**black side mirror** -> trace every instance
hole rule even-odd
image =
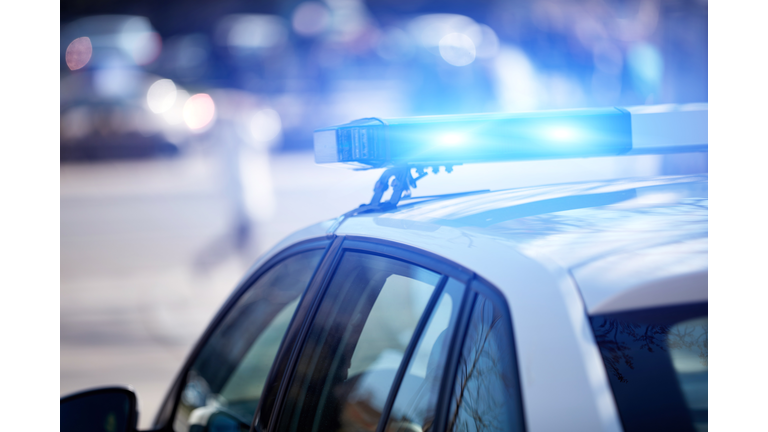
[[[138,415],[136,395],[131,389],[120,387],[110,387],[89,390],[63,397],[60,401],[60,432],[135,432],[137,428]]]

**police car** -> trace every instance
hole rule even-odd
[[[173,384],[155,420],[155,430],[182,432],[213,431],[622,431],[707,431],[707,341],[708,213],[706,175],[674,176],[574,183],[424,197],[410,194],[420,178],[442,167],[479,162],[707,151],[707,105],[695,105],[548,111],[523,113],[362,120],[315,132],[316,162],[385,169],[369,204],[291,235],[255,264],[210,324]],[[61,430],[136,430],[136,398],[129,389],[107,388],[62,398]]]

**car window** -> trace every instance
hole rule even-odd
[[[629,432],[645,430],[666,431],[706,431],[708,427],[708,330],[707,304],[660,308],[592,317],[592,325],[625,430]]]
[[[440,279],[440,275],[418,266],[393,259],[364,253],[346,251],[317,310],[316,316],[308,331],[305,345],[298,359],[295,374],[288,390],[278,425],[279,431],[375,431],[399,367],[415,329]]]
[[[312,250],[292,256],[277,264],[266,272],[242,295],[205,343],[187,374],[185,383],[177,408],[173,426],[175,432],[188,432],[202,426],[210,426],[212,422],[224,425],[233,424],[247,429],[254,415],[266,377],[301,296],[309,284],[311,277],[323,254],[323,250]]]
[[[397,392],[385,430],[389,432],[423,431],[431,429],[434,422],[436,405],[448,351],[449,343],[452,339],[466,285],[451,278],[443,290],[413,353]]]
[[[524,425],[519,381],[510,320],[493,302],[479,294],[473,308],[457,368],[447,422],[447,430],[459,432],[524,431]]]

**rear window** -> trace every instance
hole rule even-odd
[[[708,328],[707,303],[651,309],[591,317],[591,322],[606,368],[625,431],[706,431],[708,424]]]

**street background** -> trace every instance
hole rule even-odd
[[[708,3],[697,0],[566,1],[544,0],[466,2],[417,0],[399,2],[379,0],[166,2],[138,1],[62,1],[60,22],[60,394],[107,384],[130,384],[138,391],[141,411],[140,426],[148,427],[161,399],[196,338],[250,265],[283,237],[300,228],[336,216],[370,200],[380,170],[356,171],[315,166],[312,151],[312,130],[361,118],[655,104],[708,102]],[[419,195],[596,179],[707,172],[707,154],[692,154],[458,166],[453,174],[428,175],[413,193]]]
[[[299,227],[338,215],[367,199],[376,173],[362,173],[344,178],[345,171],[330,172],[312,179],[312,173],[329,169],[314,166],[311,153],[281,156],[274,161],[276,207],[281,209],[271,222],[257,225],[257,245],[249,252],[239,252],[227,243],[231,205],[217,184],[215,170],[204,160],[196,158],[155,161],[114,162],[96,165],[79,163],[61,167],[61,395],[89,387],[111,384],[130,384],[138,391],[142,412],[141,423],[146,426],[190,348],[224,300],[260,253]],[[212,262],[198,262],[213,249],[218,252]],[[290,175],[309,180],[301,183]]]

